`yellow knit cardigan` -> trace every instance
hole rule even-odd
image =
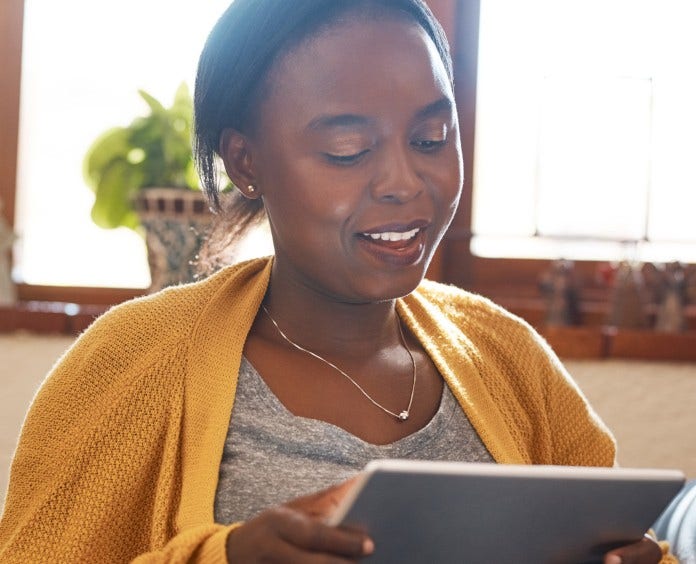
[[[97,320],[54,367],[35,398],[26,419],[11,469],[10,484],[0,528],[0,563],[71,562],[226,562],[225,539],[231,527],[213,523],[213,508],[218,472],[232,407],[243,345],[269,283],[271,260],[261,259],[226,268],[203,282],[174,288],[120,305]],[[451,287],[425,281],[414,293],[396,302],[399,315],[428,352],[495,460],[501,463],[527,463],[612,466],[616,447],[612,438],[543,340],[525,323],[482,298]]]

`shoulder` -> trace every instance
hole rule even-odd
[[[523,319],[505,309],[488,298],[462,289],[455,286],[424,280],[414,293],[437,308],[447,318],[472,336],[479,334],[516,334],[523,338],[543,341],[534,329]]]
[[[153,294],[133,299],[113,307],[96,320],[79,340],[100,342],[104,339],[111,341],[115,338],[127,340],[133,339],[145,343],[155,341],[159,347],[166,343],[171,343],[190,335],[197,324],[204,322],[204,311],[208,316],[211,312],[205,310],[206,306],[246,264],[238,264],[221,270],[209,278],[193,283],[169,287]]]
[[[558,357],[541,335],[527,322],[486,298],[451,286],[426,281],[413,293],[413,299],[420,300],[422,308],[428,309],[429,317],[442,320],[436,324],[440,339],[451,341],[453,332],[462,334],[457,342],[466,343],[466,347],[457,353],[468,355],[476,369],[478,379],[485,387],[509,426],[525,445],[530,459],[538,463],[594,465],[612,465],[614,453],[614,443],[609,432],[594,412]]]
[[[166,372],[172,381],[183,375],[191,346],[191,336],[199,326],[210,322],[217,315],[222,315],[214,308],[208,306],[220,292],[224,292],[228,281],[237,274],[244,265],[238,265],[224,269],[207,279],[195,283],[167,288],[155,294],[133,299],[112,308],[97,319],[76,341],[55,366],[44,386],[49,388],[72,389],[83,387],[88,379],[90,388],[103,391],[122,387],[135,379],[142,379],[152,372]]]
[[[196,345],[192,338],[199,326],[214,323],[222,314],[215,305],[221,294],[234,301],[235,295],[228,296],[230,283],[244,268],[244,264],[224,269],[207,279],[191,284],[168,288],[155,294],[135,299],[114,307],[95,321],[63,355],[49,373],[32,403],[32,418],[47,421],[63,421],[68,428],[77,429],[85,418],[96,421],[116,405],[158,402],[163,405],[174,398],[183,389],[185,376],[190,370]]]
[[[425,280],[414,293],[416,298],[425,302],[440,315],[465,335],[480,362],[494,368],[500,374],[510,373],[511,377],[524,379],[526,375],[534,375],[533,380],[548,378],[567,380],[568,376],[560,360],[545,340],[528,322],[487,298],[452,286]]]

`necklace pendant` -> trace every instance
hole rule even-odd
[[[398,420],[402,421],[406,421],[409,417],[409,415],[410,415],[408,411],[404,410],[397,416]]]

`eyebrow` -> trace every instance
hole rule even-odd
[[[372,120],[371,120],[366,117],[354,114],[341,114],[337,115],[322,115],[315,118],[307,125],[307,130],[322,130],[334,128],[354,128],[364,126],[370,124]]]
[[[426,106],[418,111],[415,116],[416,120],[421,120],[445,113],[451,114],[453,110],[453,101],[448,97],[444,97]]]
[[[336,115],[321,115],[311,120],[305,129],[317,131],[335,128],[353,128],[362,127],[371,124],[374,120],[367,117],[355,114],[340,114]],[[453,102],[449,97],[444,97],[427,105],[416,112],[415,117],[416,121],[425,119],[445,113],[452,114]]]

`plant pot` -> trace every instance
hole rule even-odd
[[[203,194],[199,191],[179,188],[148,188],[140,191],[134,202],[135,208],[144,227],[151,279],[150,293],[168,286],[190,282],[195,279],[196,271],[195,261],[207,233],[212,225],[214,217]]]

